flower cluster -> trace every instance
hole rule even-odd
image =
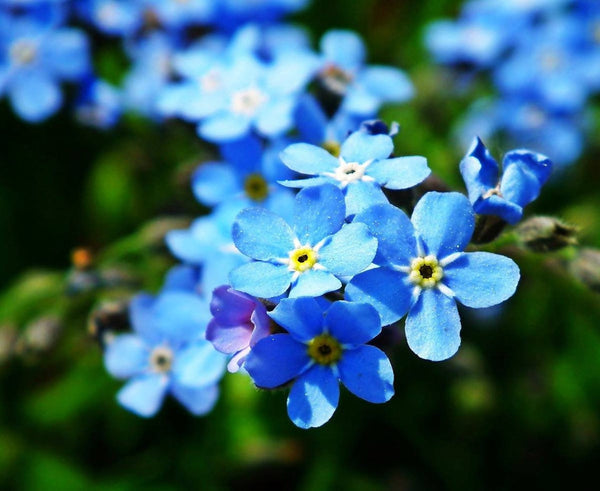
[[[434,22],[428,27],[425,39],[427,46],[437,62],[471,74],[481,71],[488,73],[493,83],[496,93],[492,98],[477,101],[465,118],[461,132],[465,138],[471,138],[475,127],[478,134],[503,133],[519,145],[534,145],[559,163],[568,164],[577,159],[583,149],[584,134],[586,129],[585,103],[600,89],[600,72],[597,67],[600,56],[600,4],[593,0],[546,0],[524,2],[516,0],[472,0],[465,3],[459,19],[455,21],[446,20]]]

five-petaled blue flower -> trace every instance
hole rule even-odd
[[[456,353],[460,344],[460,321],[456,301],[468,307],[481,308],[493,306],[509,298],[515,291],[520,276],[518,266],[510,258],[485,252],[462,252],[470,240],[474,229],[474,212],[467,198],[458,193],[445,193],[429,192],[417,203],[412,216],[412,223],[402,211],[390,205],[377,205],[356,216],[355,221],[366,223],[379,242],[379,248],[375,263],[382,266],[356,275],[347,286],[345,293],[349,300],[368,303],[374,306],[380,314],[383,325],[393,324],[408,312],[405,329],[409,346],[418,356],[435,361],[447,359]]]
[[[292,144],[281,153],[281,159],[289,167],[298,172],[316,177],[282,182],[285,186],[296,187],[312,186],[328,182],[335,184],[344,191],[348,215],[352,215],[375,204],[388,202],[381,188],[396,189],[406,189],[421,183],[430,173],[426,158],[421,156],[413,156],[389,158],[394,147],[391,137],[386,134],[371,135],[363,131],[355,131],[342,144],[339,157],[335,157],[323,148],[305,143]]]
[[[346,209],[342,192],[333,185],[325,184],[304,189],[296,197],[294,212],[294,224],[292,228],[281,217],[263,208],[254,208],[242,210],[234,223],[232,234],[235,245],[242,253],[257,261],[245,264],[232,271],[229,278],[233,288],[258,297],[271,298],[285,293],[291,285],[289,297],[310,296],[315,297],[342,287],[339,277],[350,277],[362,271],[371,264],[377,249],[377,241],[362,223],[345,224]]]
[[[372,403],[384,403],[393,396],[393,371],[387,356],[376,347],[365,344],[381,332],[381,325],[377,312],[370,305],[341,301],[335,302],[324,312],[316,299],[304,297],[296,299],[283,299],[270,315],[276,322],[287,330],[290,334],[277,334],[266,337],[258,342],[248,356],[245,366],[257,386],[264,388],[275,388],[293,380],[293,384],[287,400],[288,415],[294,424],[302,428],[319,427],[330,419],[339,403],[339,379],[348,390],[357,396]]]
[[[548,178],[552,170],[552,163],[546,156],[526,150],[516,150],[506,153],[503,162],[503,175],[499,181],[499,167],[483,143],[479,138],[475,138],[468,152],[460,164],[460,170],[466,184],[470,200],[476,213],[487,215],[497,215],[507,222],[513,224],[521,219],[524,207],[538,197],[542,186]]]

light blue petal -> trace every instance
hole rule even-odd
[[[199,268],[186,265],[175,265],[167,273],[164,280],[162,289],[163,291],[170,290],[176,290],[188,292],[193,292],[197,291],[200,278]]]
[[[141,336],[149,345],[153,345],[156,339],[152,331],[154,330],[153,308],[155,301],[155,297],[151,295],[143,293],[141,293],[134,296],[130,302],[129,307],[129,313],[131,324],[135,332]]]
[[[311,364],[306,345],[295,340],[289,334],[275,334],[262,339],[252,349],[245,362],[245,368],[257,386],[264,388],[273,388],[283,385],[299,375]]]
[[[253,262],[241,266],[232,271],[229,276],[231,285],[234,289],[259,297],[266,298],[271,298],[283,294],[289,287],[293,273],[288,270],[287,266],[263,262]]]
[[[198,131],[200,136],[211,142],[220,143],[244,137],[250,130],[251,122],[249,118],[224,111],[221,111],[209,117],[199,124]]]
[[[313,297],[317,297],[329,292],[337,290],[342,286],[341,282],[331,272],[312,269],[305,272],[301,273],[297,280],[290,291],[289,296],[290,298],[306,296]]]
[[[382,326],[390,325],[404,316],[409,309],[412,297],[412,288],[407,282],[407,274],[399,272],[386,268],[378,268],[366,271],[354,277],[346,287],[345,294],[346,299],[355,302],[368,303],[376,309],[380,316]]]
[[[378,183],[373,182],[357,181],[349,184],[346,188],[345,202],[346,204],[346,212],[349,217],[359,213],[372,206],[379,204],[389,204],[388,200]]]
[[[473,141],[465,156],[460,163],[460,171],[465,182],[467,188],[470,201],[473,203],[489,190],[495,188],[498,183],[499,166],[478,136]]]
[[[394,147],[392,139],[387,135],[381,134],[375,135],[371,135],[361,131],[357,131],[352,134],[346,139],[342,145],[340,153],[346,162],[353,162],[364,163],[370,160],[374,160],[387,159],[393,151]]]
[[[330,183],[335,185],[339,182],[329,177],[314,177],[312,178],[303,179],[287,180],[281,180],[277,183],[287,187],[294,188],[302,188],[312,186],[318,186],[323,184]]]
[[[303,174],[313,175],[325,172],[333,172],[339,165],[338,159],[322,148],[305,143],[296,143],[289,146],[280,154],[280,158],[287,167]]]
[[[300,341],[307,342],[323,332],[323,311],[317,301],[311,297],[303,297],[295,299],[282,299],[275,309],[268,314],[274,321],[285,329],[296,339]]]
[[[386,355],[378,348],[368,345],[363,345],[355,349],[345,350],[341,359],[338,364],[340,379],[346,388],[355,395],[371,403],[383,403],[389,401],[394,394],[394,373],[390,362]]]
[[[374,117],[378,111],[381,105],[381,99],[367,90],[365,87],[355,85],[351,85],[348,89],[341,105],[341,110],[356,116],[360,116],[363,119],[370,119]]]
[[[461,343],[460,334],[461,324],[455,300],[448,297],[436,289],[424,289],[415,304],[411,309],[406,320],[405,331],[408,344],[412,351],[420,357],[433,361],[441,361],[451,357],[456,353]]]
[[[513,295],[515,291],[520,278],[519,268],[513,260],[507,257],[486,252],[473,252],[463,254],[444,268],[444,277],[443,281],[455,294],[457,300],[466,306],[474,308],[485,308],[501,303]]]
[[[294,249],[294,235],[288,224],[279,216],[274,213],[263,208],[251,208],[243,210],[239,213],[233,225],[232,234],[233,240],[237,248],[244,254],[254,259],[265,260],[288,257],[290,251]]]
[[[131,334],[125,334],[115,337],[107,346],[104,355],[104,362],[106,370],[113,376],[117,378],[129,378],[144,371],[148,366],[150,353],[147,345],[139,336]]]
[[[371,340],[381,332],[381,325],[380,318],[374,307],[368,304],[343,301],[336,301],[331,306],[327,312],[325,318],[325,325],[328,329],[330,334],[341,343],[348,347],[353,348],[366,343]]]
[[[203,335],[211,317],[208,301],[195,293],[169,290],[164,292],[157,297],[153,307],[154,333],[163,340],[169,341],[174,347]]]
[[[473,233],[475,220],[473,209],[467,198],[463,194],[452,192],[443,193],[433,192],[427,192],[416,205],[411,219],[417,233],[425,241],[426,253],[436,255],[438,259],[442,259],[451,254],[463,251],[469,242]]]
[[[414,229],[410,220],[404,212],[396,207],[388,203],[371,206],[355,216],[353,223],[360,222],[366,224],[370,232],[378,239],[378,251],[373,262],[380,265],[391,264],[401,266],[408,266],[413,258],[418,255]]]
[[[430,175],[431,171],[427,164],[426,158],[419,156],[409,156],[377,161],[370,165],[367,169],[366,175],[373,177],[380,185],[389,189],[406,189],[417,185]]]
[[[118,392],[117,397],[118,402],[124,407],[130,411],[142,417],[152,417],[159,410],[169,385],[169,380],[167,376],[160,374],[151,374],[137,377],[131,380]]]
[[[205,387],[213,385],[223,376],[227,360],[225,355],[217,351],[211,343],[205,340],[201,340],[184,349],[177,352],[173,369],[173,375],[178,385],[189,387]]]
[[[242,191],[236,175],[233,169],[228,165],[221,163],[209,162],[201,165],[194,173],[192,177],[192,189],[198,201],[207,206],[214,206],[234,196]]]
[[[270,211],[274,211],[285,220],[289,223],[293,221],[294,208],[295,204],[295,194],[290,190],[277,186],[270,190],[269,195],[264,202],[264,207]]]
[[[326,138],[326,130],[328,123],[328,118],[320,105],[314,97],[310,94],[305,94],[300,97],[294,114],[295,124],[301,136],[302,141],[318,145],[324,142]]]
[[[197,416],[206,414],[212,410],[218,399],[219,393],[219,389],[217,385],[197,388],[183,387],[176,384],[172,384],[171,391],[173,395],[179,402],[185,406],[188,411]]]
[[[383,101],[396,102],[403,102],[413,97],[414,93],[414,89],[410,80],[403,71],[393,67],[375,65],[367,67],[362,71],[357,83],[364,86],[368,91]]]
[[[29,122],[39,122],[53,114],[59,109],[62,103],[62,95],[57,82],[48,76],[45,72],[39,71],[28,71],[12,78],[8,87],[8,91],[11,103],[14,110],[21,118]]]
[[[296,102],[295,98],[288,97],[277,101],[267,103],[257,116],[255,123],[255,127],[261,135],[271,138],[279,136],[288,130],[293,126],[293,113]]]
[[[287,401],[287,409],[290,420],[297,426],[304,429],[322,426],[331,418],[339,402],[339,382],[329,367],[315,365],[296,380],[289,394]]]
[[[52,32],[44,42],[43,49],[44,65],[55,75],[63,79],[74,80],[83,77],[90,68],[89,50],[87,37],[84,32],[76,29],[64,28]]]
[[[319,263],[323,265],[326,269],[339,276],[352,276],[358,274],[371,264],[375,256],[377,249],[377,240],[369,231],[368,227],[362,223],[352,223],[343,226],[341,230],[331,237],[323,246],[319,251]]]
[[[298,239],[302,245],[308,244],[313,246],[326,237],[334,234],[340,229],[345,220],[346,212],[343,193],[340,189],[330,183],[324,185],[305,188],[297,194],[294,212],[294,230]]]
[[[218,222],[217,224],[213,217],[203,217],[194,221],[188,230],[173,230],[168,232],[165,238],[166,243],[172,254],[182,261],[197,265],[201,264],[214,253],[216,247],[221,241],[219,237]]]
[[[364,44],[359,35],[354,32],[347,30],[330,30],[321,38],[320,47],[327,61],[333,63],[343,69],[350,70],[356,69],[362,65],[366,56]]]
[[[205,263],[201,271],[201,291],[209,295],[216,287],[229,283],[229,274],[236,268],[248,262],[250,258],[238,253],[218,253],[210,260]]]

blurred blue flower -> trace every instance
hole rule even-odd
[[[98,30],[107,35],[124,37],[133,35],[142,25],[143,21],[143,17],[144,3],[138,0],[84,0],[76,3],[76,8],[80,16],[97,28]]]
[[[459,347],[461,325],[456,302],[472,308],[483,308],[498,304],[511,296],[515,290],[520,276],[518,266],[510,258],[485,252],[462,252],[471,239],[475,222],[473,210],[467,198],[460,194],[429,192],[417,203],[412,216],[412,223],[402,211],[388,204],[373,206],[355,217],[355,222],[365,223],[380,245],[374,262],[382,266],[356,275],[346,287],[346,298],[353,301],[368,303],[377,309],[384,326],[396,322],[408,312],[405,328],[408,345],[419,357],[435,361],[444,360],[454,355]]]
[[[232,233],[235,245],[242,253],[256,261],[241,266],[230,273],[230,283],[233,288],[258,297],[269,298],[283,294],[290,288],[289,297],[316,296],[339,289],[342,285],[339,277],[350,277],[362,271],[370,265],[377,248],[377,242],[368,231],[366,225],[359,223],[345,224],[346,212],[343,194],[337,187],[328,184],[303,189],[296,197],[293,228],[282,218],[274,213],[261,208],[244,209],[235,220]]]
[[[392,367],[386,355],[376,347],[366,344],[381,332],[380,321],[376,311],[370,305],[340,301],[333,303],[325,312],[315,298],[283,299],[270,315],[276,322],[287,330],[290,334],[277,334],[266,337],[257,343],[248,356],[245,366],[257,386],[263,388],[273,388],[294,381],[287,400],[287,409],[289,417],[294,424],[302,428],[318,427],[325,424],[332,416],[339,402],[339,380],[352,393],[368,402],[384,403],[394,395],[393,383],[394,379]]]
[[[89,125],[101,129],[107,129],[113,127],[120,119],[122,112],[122,100],[120,91],[116,88],[103,80],[91,77],[82,85],[78,100],[76,102],[75,113],[77,120],[83,124]]]

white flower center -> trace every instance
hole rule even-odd
[[[35,59],[37,55],[37,47],[35,43],[31,40],[25,39],[19,39],[13,42],[9,49],[10,58],[18,65],[26,65],[32,63]]]
[[[173,363],[174,358],[174,354],[172,350],[165,346],[159,346],[154,349],[151,353],[150,358],[150,364],[153,371],[160,373],[166,373],[170,371]]]
[[[231,104],[231,109],[234,113],[250,117],[256,114],[260,107],[267,102],[268,96],[256,87],[250,87],[236,92],[232,95]]]
[[[349,183],[361,180],[366,182],[375,180],[372,177],[365,175],[367,168],[373,161],[373,159],[367,161],[363,163],[353,162],[346,162],[344,158],[340,156],[339,159],[339,164],[335,171],[323,173],[323,175],[334,178],[342,184],[342,188],[346,187]]]
[[[541,59],[541,65],[544,71],[549,72],[555,71],[562,63],[562,58],[559,53],[552,50],[548,50],[542,54]]]

